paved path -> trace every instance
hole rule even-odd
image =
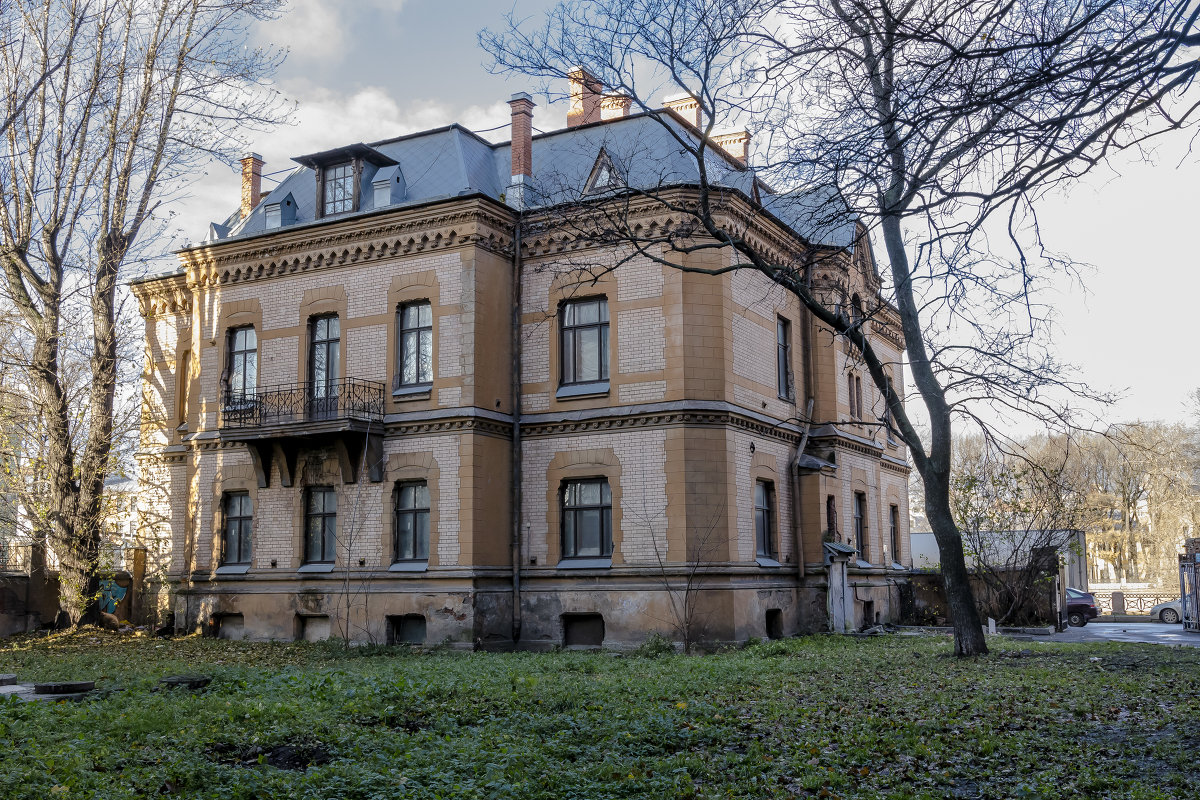
[[[1105,623],[1091,622],[1082,628],[1069,628],[1063,632],[1047,637],[1051,640],[1072,642],[1109,641],[1174,645],[1182,645],[1200,648],[1200,632],[1185,632],[1181,624],[1143,623]]]

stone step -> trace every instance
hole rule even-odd
[[[0,686],[8,686],[16,684],[17,680],[17,676],[14,674],[0,674]]]

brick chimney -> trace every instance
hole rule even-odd
[[[718,146],[722,148],[725,152],[745,165],[748,159],[750,142],[751,137],[748,131],[743,131],[715,134],[711,140]]]
[[[240,160],[241,166],[241,205],[240,210],[242,219],[247,218],[261,198],[261,182],[263,162],[262,156],[256,153],[251,152],[243,155]]]
[[[567,121],[568,128],[600,121],[603,85],[596,77],[581,67],[576,67],[568,72],[568,80],[570,99]]]
[[[507,204],[518,210],[523,209],[526,201],[525,193],[532,176],[532,126],[534,103],[529,94],[522,92],[513,95],[509,102],[511,110],[511,182],[505,196]]]
[[[687,123],[698,129],[700,128],[700,106],[698,98],[690,94],[684,94],[666,98],[663,103],[664,108],[673,112]]]
[[[626,95],[614,93],[604,95],[601,102],[601,119],[606,120],[625,117],[629,115],[630,109],[632,102],[632,98]]]

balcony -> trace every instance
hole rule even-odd
[[[264,387],[251,394],[227,394],[222,405],[219,427],[221,441],[247,443],[253,457],[260,487],[269,486],[272,464],[278,464],[281,484],[292,486],[299,450],[333,446],[341,461],[343,480],[347,483],[357,483],[359,468],[365,466],[372,481],[382,480],[382,436],[385,388],[383,383],[353,378],[345,378],[332,383],[292,383]]]

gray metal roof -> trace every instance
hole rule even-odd
[[[458,124],[367,145],[355,144],[295,159],[303,164],[290,173],[241,221],[236,212],[221,223],[210,226],[207,241],[256,236],[279,229],[267,226],[265,207],[291,194],[296,206],[294,225],[315,222],[316,180],[312,166],[324,157],[369,152],[379,155],[364,166],[358,209],[336,217],[355,216],[388,207],[399,207],[474,193],[501,199],[511,183],[510,143],[491,144]],[[671,115],[641,114],[539,135],[532,140],[534,174],[525,201],[535,208],[579,200],[602,149],[609,157],[626,185],[647,191],[659,186],[699,183],[700,177],[695,160],[674,136],[695,140],[695,131]],[[760,193],[763,208],[812,243],[845,248],[853,243],[854,220],[833,191],[804,191],[781,194]],[[737,190],[755,198],[755,172],[711,150],[704,161],[709,183]],[[376,208],[372,180],[393,176],[398,169],[403,178],[403,197]]]

